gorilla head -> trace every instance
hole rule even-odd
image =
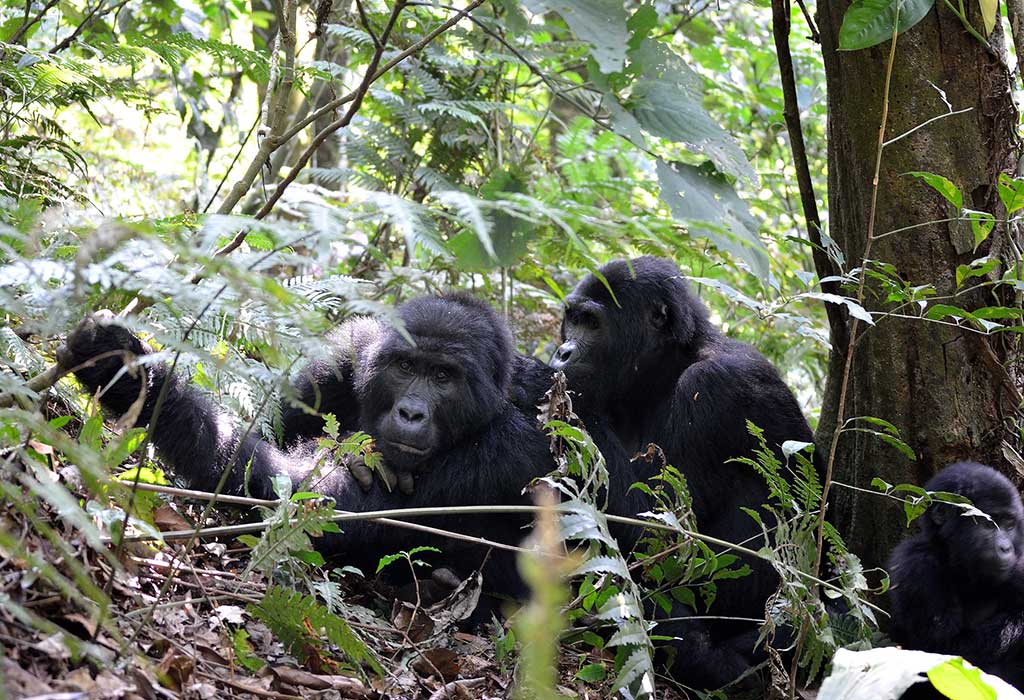
[[[454,294],[441,297],[421,297],[408,302],[398,309],[404,332],[384,326],[377,341],[363,351],[362,361],[356,369],[354,380],[362,409],[364,428],[376,438],[378,448],[389,465],[404,471],[422,471],[431,456],[449,449],[493,421],[506,403],[512,363],[512,341],[507,327],[489,305],[468,295]]]
[[[562,342],[550,365],[564,371],[572,388],[583,392],[582,398],[592,406],[631,395],[641,396],[652,386],[673,386],[683,367],[694,359],[693,355],[711,329],[706,308],[690,291],[677,266],[666,259],[647,256],[628,261],[618,260],[607,264],[583,279],[566,299],[565,314],[561,330]]]
[[[1024,548],[1024,511],[1018,491],[1007,478],[993,469],[979,464],[966,462],[949,466],[930,480],[925,487],[928,491],[956,493],[968,498],[976,508],[988,516],[965,517],[965,510],[943,502],[932,505],[922,518],[922,537],[942,544],[952,571],[958,571],[976,585],[994,586],[1004,583],[1013,573]]]

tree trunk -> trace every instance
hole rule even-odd
[[[890,265],[910,285],[933,284],[939,297],[956,293],[956,267],[988,253],[1010,262],[1008,231],[1001,224],[975,254],[972,232],[968,222],[936,223],[889,235],[895,229],[957,216],[948,202],[907,171],[927,171],[948,177],[964,194],[964,207],[1004,217],[995,186],[1000,172],[1014,173],[1017,114],[1010,97],[1011,79],[999,57],[1004,55],[1000,30],[990,39],[996,56],[966,32],[955,16],[940,1],[926,18],[898,38],[892,72],[886,141],[949,111],[936,87],[944,92],[954,111],[971,107],[969,112],[939,119],[884,148],[879,174],[877,210],[869,259]],[[901,506],[893,500],[844,488],[843,484],[867,489],[876,475],[890,483],[921,483],[949,462],[964,459],[984,462],[1010,473],[1002,448],[1008,418],[1016,409],[1011,381],[1004,368],[1011,350],[1006,336],[985,336],[949,325],[915,319],[879,318],[874,327],[860,323],[849,380],[844,418],[871,416],[891,421],[918,456],[913,462],[874,436],[861,432],[844,432],[838,444],[831,509],[836,524],[867,566],[880,566],[906,530]],[[829,233],[843,251],[846,271],[860,267],[865,252],[890,43],[851,53],[837,51],[839,30],[849,1],[820,2],[818,13],[828,90]],[[834,347],[818,433],[819,448],[827,451],[835,426],[847,347]],[[991,291],[982,290],[945,302],[966,309],[1014,303],[994,300]],[[873,311],[897,311],[869,278],[864,306]],[[915,314],[918,309],[903,307],[898,313]]]

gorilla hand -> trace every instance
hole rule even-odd
[[[58,365],[64,372],[73,372],[76,378],[93,393],[104,387],[101,400],[104,407],[119,414],[125,413],[140,396],[144,374],[130,362],[136,357],[151,353],[152,349],[125,328],[112,322],[115,316],[109,311],[103,310],[86,317],[68,337],[65,345],[57,350]],[[127,374],[118,376],[127,365]]]
[[[375,471],[383,481],[387,491],[392,491],[397,487],[403,494],[412,495],[414,488],[414,482],[413,475],[407,471],[395,471],[384,462],[378,453],[374,453],[374,459],[368,459],[369,454],[361,452],[345,454],[341,462],[364,491],[370,491],[373,486]]]

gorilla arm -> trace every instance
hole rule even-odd
[[[145,398],[135,425],[142,426],[150,423],[161,391],[166,386],[165,396],[150,432],[151,441],[174,472],[196,488],[212,491],[219,485],[223,471],[228,470],[221,493],[243,495],[248,471],[251,495],[261,498],[276,498],[270,480],[277,475],[288,475],[295,484],[310,471],[312,463],[291,461],[286,454],[248,431],[238,431],[233,417],[165,365],[136,366],[134,372],[145,377]],[[108,323],[101,317],[90,317],[81,323],[58,353],[58,362],[65,371],[74,370],[75,376],[93,394],[100,390],[100,402],[104,409],[118,416],[125,414],[143,391],[143,381],[129,371],[117,376],[123,367],[125,354],[140,356],[150,354],[150,349],[123,327]]]

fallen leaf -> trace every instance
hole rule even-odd
[[[460,670],[459,655],[450,649],[442,647],[437,647],[424,652],[412,662],[412,668],[423,677],[435,676],[448,683],[458,677]]]

